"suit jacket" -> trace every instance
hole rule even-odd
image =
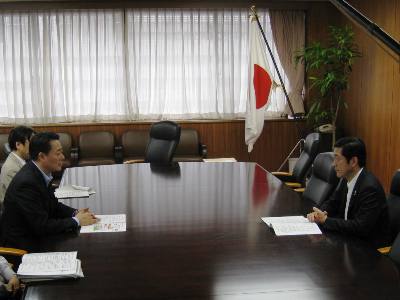
[[[2,220],[2,232],[3,244],[10,247],[14,247],[33,250],[42,237],[52,234],[54,234],[78,229],[78,224],[72,217],[75,211],[75,209],[58,202],[54,195],[54,190],[51,186],[47,186],[40,170],[35,166],[33,162],[29,161],[25,165],[15,176],[11,182],[6,192]]]
[[[357,236],[370,242],[376,247],[381,247],[390,244],[388,210],[384,191],[381,185],[375,176],[364,168],[360,174],[355,184],[350,200],[347,217],[347,220],[344,220],[344,216],[347,197],[347,180],[341,179],[336,190],[328,200],[321,204],[320,209],[328,211],[328,217],[322,227],[329,230],[337,231]]]
[[[2,204],[3,203],[6,191],[11,181],[16,174],[23,166],[24,165],[15,155],[10,153],[8,156],[1,169],[0,180],[0,204]]]

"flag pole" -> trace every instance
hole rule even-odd
[[[258,25],[263,37],[265,43],[268,49],[269,54],[272,59],[274,66],[279,78],[281,86],[282,86],[285,96],[291,112],[294,119],[297,119],[298,117],[294,112],[294,110],[288,95],[285,85],[283,81],[275,59],[272,53],[272,51],[267,40],[264,32],[262,27],[255,9],[255,6],[251,6],[250,9],[253,15],[256,19]]]

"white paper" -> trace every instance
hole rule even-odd
[[[271,224],[282,223],[309,223],[308,219],[303,216],[287,216],[283,217],[262,217],[261,219],[270,227],[273,225]]]
[[[117,214],[113,215],[96,215],[96,218],[100,219],[99,220],[96,224],[86,226],[82,226],[80,232],[83,233],[107,232],[121,232],[126,231],[126,215],[124,214]]]
[[[277,236],[290,235],[299,235],[318,234],[322,234],[322,233],[317,224],[309,222],[309,220],[303,216],[285,216],[283,217],[263,217],[261,218],[268,226],[273,228]]]
[[[273,228],[277,236],[292,235],[302,235],[319,234],[323,234],[316,223],[307,222],[309,223],[277,223],[273,224]]]
[[[75,251],[73,252],[58,252],[36,253],[25,254],[22,259],[22,261],[18,269],[17,274],[23,276],[41,276],[54,275],[58,276],[67,275],[72,275],[76,273],[77,267],[77,252]]]
[[[232,157],[233,158],[213,158],[203,159],[203,162],[237,162],[237,160],[236,159]]]
[[[60,199],[71,198],[76,198],[89,197],[90,195],[95,193],[96,192],[92,189],[88,187],[79,186],[73,185],[66,185],[56,189],[54,194],[56,198]]]

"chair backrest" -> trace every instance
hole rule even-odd
[[[123,148],[123,158],[134,158],[136,157],[141,158],[145,158],[146,149],[149,139],[149,130],[131,130],[124,133],[121,138],[121,144]]]
[[[194,156],[199,155],[200,152],[199,147],[200,142],[199,141],[199,137],[198,133],[196,129],[187,128],[183,128],[182,130],[181,128],[181,133],[180,140],[175,152],[176,156],[181,155],[190,155]]]
[[[317,155],[314,161],[312,168],[312,174],[308,182],[303,194],[303,198],[311,200],[315,203],[319,204],[327,200],[332,193],[335,189],[339,181],[339,179],[336,175],[333,164],[334,156],[333,152],[325,152]]]
[[[6,157],[12,152],[11,148],[8,142],[4,144],[3,147],[3,152]]]
[[[397,264],[400,265],[400,233],[398,233],[396,238],[395,238],[394,242],[391,247],[389,254],[388,253],[389,257]]]
[[[395,238],[400,231],[400,170],[397,170],[393,176],[391,184],[390,192],[387,198],[388,209],[389,215],[390,228],[391,232],[391,238]]]
[[[311,166],[315,158],[319,152],[320,137],[320,133],[312,133],[307,135],[304,146],[304,148],[299,157],[294,167],[293,171],[293,175],[297,182],[303,183],[307,174],[307,173]]]
[[[71,135],[68,133],[57,133],[59,136],[59,140],[62,146],[65,159],[70,159],[71,155],[72,141]]]
[[[171,162],[180,139],[181,129],[179,125],[174,122],[170,121],[162,121],[152,124],[150,131],[150,137],[149,142],[147,146],[146,151],[145,161],[155,163],[169,163]]]
[[[114,146],[115,146],[113,133],[103,131],[101,132],[84,132],[80,134],[79,139],[79,159],[96,158],[105,158],[114,159]]]

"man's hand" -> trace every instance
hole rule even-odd
[[[19,290],[20,286],[20,284],[19,280],[15,274],[9,281],[6,285],[5,283],[5,288],[10,292],[15,293]]]
[[[88,208],[84,208],[86,209],[80,209],[76,215],[75,217],[79,220],[80,225],[83,226],[95,224],[98,220],[93,213],[90,212]]]
[[[315,207],[313,207],[313,212],[308,214],[307,215],[308,220],[311,222],[320,223],[318,224],[323,224],[326,220],[328,216],[327,212],[326,211],[322,211]]]

